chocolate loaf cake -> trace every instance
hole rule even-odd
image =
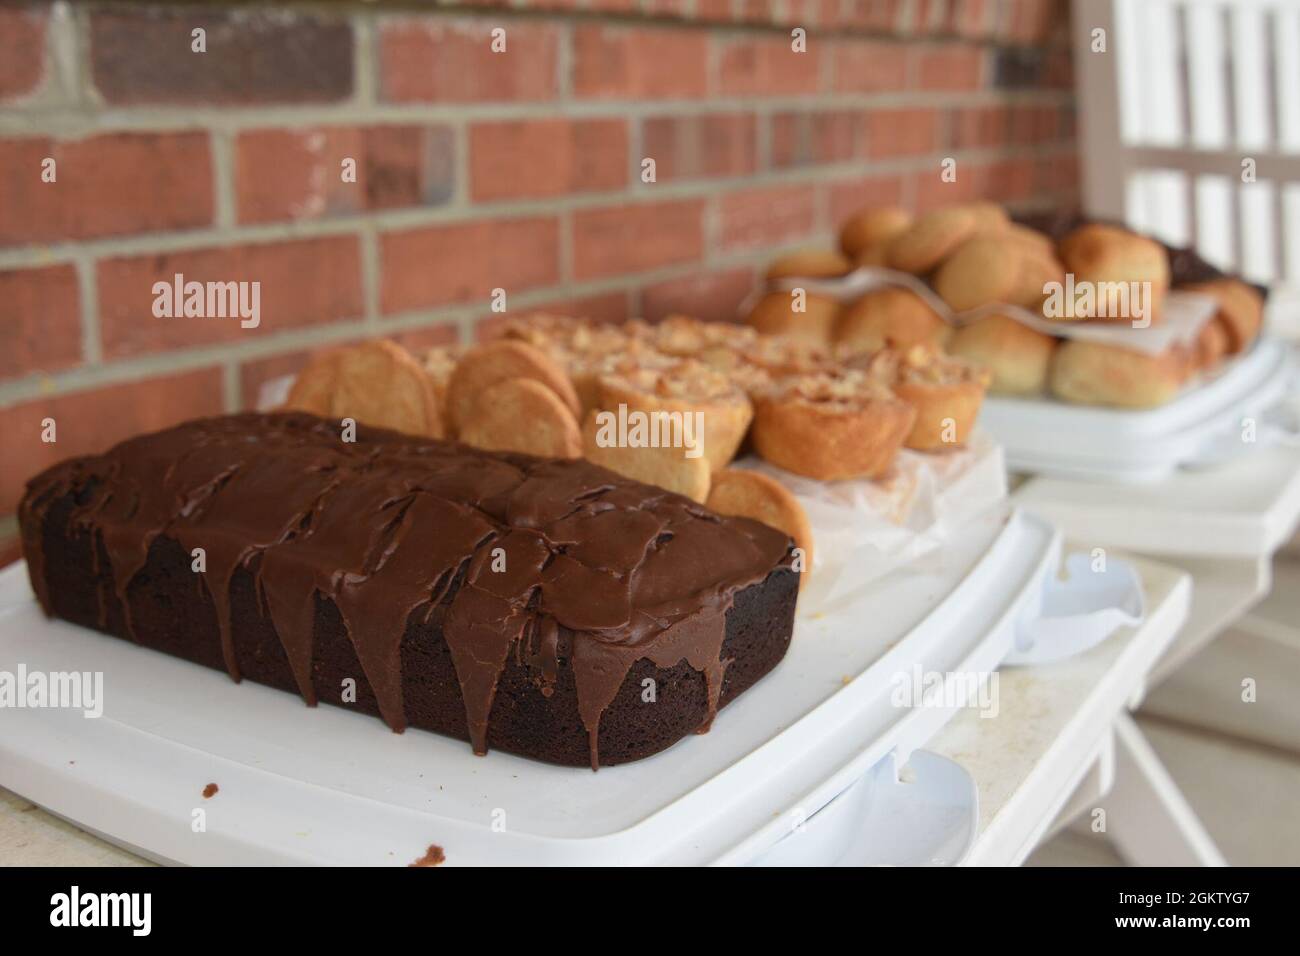
[[[46,613],[251,680],[381,716],[395,732],[413,726],[468,740],[480,755],[491,747],[563,765],[612,764],[643,758],[708,727],[716,711],[778,664],[789,644],[798,584],[786,535],[748,519],[719,516],[683,497],[627,480],[582,460],[546,460],[359,427],[355,442],[344,442],[338,425],[304,414],[247,414],[201,420],[126,441],[104,454],[64,461],[31,480],[18,512],[32,586]]]

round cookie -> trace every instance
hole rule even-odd
[[[582,454],[582,440],[578,424],[572,412],[551,389],[536,380],[525,378],[504,379],[478,391],[465,411],[458,437],[465,444],[488,450],[517,452],[541,457],[574,458]]]
[[[756,471],[728,468],[714,475],[706,506],[720,514],[747,517],[787,533],[803,553],[803,569],[800,580],[801,587],[807,580],[813,565],[813,536],[811,526],[805,511],[793,493],[783,484],[769,476]]]
[[[706,502],[711,484],[711,473],[708,461],[705,457],[687,458],[681,448],[600,444],[601,430],[598,411],[593,409],[588,414],[582,426],[583,458],[625,477],[683,495],[699,503]]]
[[[576,418],[580,410],[579,399],[568,374],[555,360],[537,347],[516,339],[501,339],[478,346],[466,353],[452,372],[446,391],[447,420],[453,429],[458,433],[478,391],[502,381],[513,378],[528,378],[539,382],[554,393]]]
[[[337,384],[338,349],[331,349],[314,355],[295,378],[283,408],[313,413],[322,417],[330,417],[333,413],[333,399]]]
[[[288,406],[312,411],[333,418],[351,418],[360,423],[416,435],[442,437],[442,424],[433,384],[419,362],[400,346],[388,340],[376,340],[326,353],[303,370],[290,393]]]

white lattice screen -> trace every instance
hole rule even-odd
[[[1079,85],[1085,207],[1093,214],[1122,218],[1175,244],[1193,244],[1213,263],[1274,287],[1284,302],[1300,287],[1300,0],[1075,0],[1073,15]],[[1253,167],[1254,181],[1243,181],[1244,163]],[[1095,47],[1104,38],[1105,53]]]

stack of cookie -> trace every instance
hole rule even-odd
[[[750,328],[674,316],[654,325],[638,321],[609,326],[561,316],[537,315],[507,323],[503,337],[472,348],[446,347],[429,350],[422,363],[393,342],[379,341],[323,353],[297,377],[287,406],[416,434],[453,438],[478,447],[550,457],[585,457],[623,475],[680,493],[724,513],[751,516],[788,532],[803,550],[804,568],[810,567],[811,535],[802,507],[782,484],[757,472],[729,467],[747,443],[761,458],[791,472],[821,480],[885,477],[903,446],[932,453],[963,445],[970,434],[988,381],[972,364],[942,355],[929,341],[842,356],[807,339],[763,335]]]
[[[839,250],[804,250],[779,258],[767,272],[769,287],[748,316],[749,324],[762,332],[796,337],[845,357],[922,346],[974,362],[989,372],[991,392],[1006,395],[1050,394],[1066,401],[1137,408],[1156,406],[1172,399],[1193,374],[1213,370],[1225,357],[1245,349],[1259,333],[1264,303],[1255,288],[1227,276],[1173,286],[1211,296],[1220,305],[1216,316],[1202,328],[1195,346],[1175,346],[1157,354],[1047,334],[1012,317],[1015,310],[1026,310],[1052,322],[1094,321],[1132,323],[1140,327],[1161,322],[1171,281],[1170,252],[1159,243],[1119,227],[1095,223],[1076,225],[1057,238],[1012,221],[995,203],[971,203],[937,210],[915,218],[899,208],[875,208],[853,215],[841,229]],[[790,285],[793,279],[823,280],[841,277],[861,266],[882,267],[921,278],[960,320],[952,325],[918,293],[901,285],[873,289],[850,303]],[[1077,312],[1068,290],[1121,288],[1142,290],[1141,296],[1123,296],[1120,309]],[[1093,303],[1111,301],[1095,293]]]

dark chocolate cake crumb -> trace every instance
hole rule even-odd
[[[427,867],[438,866],[445,862],[445,855],[443,849],[439,846],[435,844],[431,844],[423,856],[408,865],[410,867]]]

